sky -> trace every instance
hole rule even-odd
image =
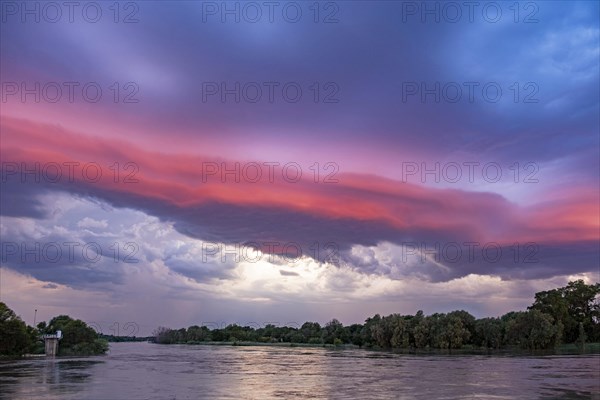
[[[29,324],[64,313],[85,320],[102,333],[148,335],[158,326],[290,325],[339,319],[344,324],[358,323],[375,314],[468,311],[478,317],[495,316],[530,305],[536,292],[561,286],[576,278],[591,283],[600,281],[600,5],[593,1],[483,2],[344,1],[326,2],[77,2],[0,2],[0,153],[2,169],[0,199],[0,298]]]

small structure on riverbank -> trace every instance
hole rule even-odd
[[[42,339],[44,340],[45,344],[45,355],[53,357],[57,355],[58,351],[58,342],[62,337],[62,333],[59,329],[55,334],[46,334],[42,335]]]

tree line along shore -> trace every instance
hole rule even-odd
[[[154,331],[154,342],[162,344],[207,344],[228,343],[232,344],[255,343],[278,343],[324,345],[354,345],[360,347],[390,349],[450,349],[481,348],[490,349],[517,348],[534,350],[554,348],[562,344],[580,344],[600,342],[600,304],[597,297],[600,292],[600,283],[588,285],[581,279],[560,288],[536,293],[534,303],[525,311],[513,311],[502,316],[477,319],[464,310],[426,315],[420,310],[414,315],[393,314],[386,316],[376,315],[367,319],[364,324],[354,324],[345,326],[335,318],[323,326],[316,322],[306,322],[300,327],[266,325],[260,328],[232,324],[220,329],[210,329],[206,326],[191,326],[187,328],[175,329],[160,327]]]
[[[323,326],[316,322],[306,322],[299,327],[267,325],[261,328],[232,324],[218,330],[195,325],[188,328],[174,329],[163,327],[156,329],[152,337],[141,338],[100,335],[83,321],[64,315],[57,316],[48,322],[40,322],[35,328],[27,325],[5,304],[0,302],[0,356],[9,357],[44,353],[43,335],[61,331],[63,337],[58,348],[58,356],[79,356],[105,354],[108,350],[108,341],[120,342],[129,341],[152,341],[159,344],[240,344],[246,343],[337,346],[346,345],[370,348],[391,349],[490,349],[519,348],[533,350],[551,349],[564,344],[574,344],[578,346],[600,342],[600,283],[588,285],[582,279],[569,283],[564,287],[536,293],[533,304],[525,311],[513,311],[502,316],[477,319],[464,310],[426,315],[420,310],[414,315],[393,314],[386,316],[376,315],[366,319],[365,323],[345,326],[335,318]]]
[[[100,337],[94,329],[90,327],[83,321],[63,315],[52,318],[48,323],[40,321],[35,328],[27,325],[4,303],[0,302],[0,356],[12,357],[26,355],[44,354],[44,347],[43,336],[47,334],[54,334],[58,331],[63,332],[58,349],[58,356],[83,356],[103,354],[108,351],[108,342]]]

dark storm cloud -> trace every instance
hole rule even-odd
[[[37,196],[41,193],[44,193],[44,190],[32,185],[24,185],[14,180],[2,180],[0,194],[0,215],[15,217],[43,218],[47,215],[44,206]]]
[[[334,218],[293,211],[285,208],[246,206],[229,204],[211,203],[189,207],[180,207],[143,196],[109,191],[93,185],[70,185],[71,192],[109,202],[113,206],[137,209],[166,221],[172,221],[179,233],[204,241],[212,246],[220,243],[256,247],[291,260],[298,256],[296,249],[301,249],[302,255],[340,265],[348,265],[363,273],[386,275],[396,279],[406,276],[416,276],[435,282],[452,280],[472,273],[499,276],[505,279],[535,279],[591,271],[599,262],[597,243],[593,241],[554,243],[520,243],[517,256],[514,247],[481,240],[477,231],[467,225],[450,228],[426,227],[401,229],[383,221],[356,220],[349,218]],[[107,261],[96,265],[81,257],[69,264],[34,262],[30,257],[22,264],[8,256],[7,266],[35,275],[39,279],[75,285],[108,281],[118,283],[123,272],[116,263]],[[229,257],[226,262],[206,263],[200,254],[190,254],[183,248],[165,255],[165,264],[174,271],[199,282],[214,278],[227,278],[234,265]],[[375,246],[382,241],[409,248],[407,254],[416,256],[419,261],[394,271],[389,264],[363,255],[359,257],[352,254],[353,246]],[[81,241],[93,241],[106,250],[111,246],[111,238],[85,237]],[[69,238],[49,236],[44,238],[44,242],[66,242]],[[490,225],[505,218],[500,214],[489,220]],[[14,253],[11,247],[3,248],[3,257],[7,251]],[[290,244],[294,247],[287,247],[290,254],[283,254],[283,249]],[[461,256],[456,258],[456,245],[460,248]],[[421,259],[421,253],[429,254],[429,259]],[[498,258],[496,253],[499,249],[502,255]],[[13,242],[19,242],[20,238],[14,238]]]
[[[52,284],[53,283],[49,283],[42,286],[43,289],[54,289],[58,288],[58,285]]]
[[[271,24],[264,18],[257,23],[220,23],[218,15],[203,22],[202,3],[179,3],[177,7],[157,1],[140,6],[139,24],[75,24],[67,26],[3,24],[2,29],[11,35],[2,64],[7,79],[17,75],[19,64],[44,65],[48,76],[85,79],[138,81],[144,97],[140,107],[123,109],[120,104],[108,106],[115,113],[132,113],[149,120],[152,125],[179,137],[201,135],[205,129],[235,138],[257,131],[261,141],[274,141],[299,132],[310,142],[328,144],[350,139],[362,139],[401,147],[405,145],[427,147],[432,155],[464,150],[491,159],[515,159],[539,162],[563,157],[565,153],[584,150],[597,142],[599,65],[597,60],[598,32],[598,3],[540,2],[535,23],[515,23],[509,7],[503,7],[503,19],[492,24],[480,16],[484,3],[479,6],[474,22],[469,23],[465,9],[460,23],[436,22],[433,15],[423,23],[419,13],[403,20],[405,2],[339,2],[338,24],[314,24],[309,14],[298,23],[287,23],[280,19]],[[298,105],[283,101],[250,103],[220,100],[219,96],[205,102],[201,99],[205,82],[225,83],[230,88],[237,82],[270,82],[297,82],[304,88],[304,97]],[[483,100],[480,95],[471,103],[464,94],[459,102],[435,101],[431,95],[423,103],[418,94],[403,102],[403,83],[414,82],[427,84],[455,82],[465,89],[463,83],[475,81],[481,86],[495,81],[503,90],[502,102],[496,103]],[[338,104],[313,103],[310,84],[334,82],[340,87]],[[40,61],[40,52],[22,52],[22,48],[31,44],[34,32],[40,47],[51,48]],[[86,44],[73,38],[65,40],[71,29],[83,29]],[[123,43],[108,53],[103,43],[111,39]],[[535,103],[522,103],[521,98],[535,90]],[[520,101],[515,102],[510,87],[517,81]],[[152,85],[164,78],[169,84],[160,90]],[[98,51],[85,51],[86,47],[96,45]],[[531,82],[536,86],[530,90],[523,86]],[[155,69],[152,79],[143,77]]]
[[[418,16],[403,24],[401,2],[340,2],[339,24],[315,24],[308,18],[299,23],[202,23],[201,2],[182,2],[177,8],[168,3],[150,2],[142,4],[139,24],[79,24],[67,25],[2,23],[2,81],[29,79],[99,81],[107,85],[117,80],[139,82],[143,101],[132,109],[116,103],[98,105],[108,115],[130,114],[175,142],[216,134],[233,139],[256,133],[256,144],[284,143],[292,137],[320,146],[330,146],[354,140],[356,157],[371,144],[397,149],[423,147],[431,157],[462,151],[492,160],[549,161],[577,155],[596,161],[599,123],[597,3],[540,2],[539,23],[519,25],[508,20],[493,25],[480,19],[474,23],[420,23]],[[367,273],[390,273],[375,260],[359,259],[349,253],[354,245],[374,246],[381,242],[434,244],[477,240],[480,232],[465,218],[464,224],[446,227],[418,225],[431,209],[446,210],[444,199],[391,199],[412,204],[414,226],[400,228],[387,221],[317,215],[281,207],[262,207],[214,202],[185,207],[139,194],[118,192],[92,185],[51,186],[2,182],[0,214],[7,216],[42,218],[46,215],[38,196],[49,191],[63,191],[142,211],[173,223],[178,231],[190,237],[221,243],[257,243],[265,251],[264,242],[297,243],[306,255],[325,261],[330,253],[310,249],[333,242],[339,259]],[[448,270],[429,262],[400,273],[442,282],[471,273],[495,274],[507,279],[528,279],[589,271],[598,267],[598,243],[584,240],[576,244],[539,242],[538,263],[488,262],[479,256],[471,262],[442,262]],[[218,98],[202,101],[203,82],[225,82],[229,87],[238,82],[299,82],[305,93],[299,105],[280,100],[273,103],[223,102]],[[83,286],[101,282],[119,283],[121,271],[113,264],[92,265],[81,258],[73,264],[7,260],[6,265],[42,279]],[[498,104],[484,100],[451,102],[421,101],[419,94],[403,101],[403,82],[425,82],[429,87],[436,82],[498,82],[505,94]],[[475,194],[464,198],[472,202],[472,217],[487,230],[502,230],[511,225],[509,203],[502,198],[490,199]],[[191,261],[175,255],[165,261],[172,270],[198,280],[227,277],[228,267],[200,269]],[[313,103],[310,84],[333,82],[339,86],[339,103]],[[516,81],[523,92],[525,83],[533,82],[539,90],[536,103],[513,102],[509,87]],[[579,176],[598,177],[586,161],[574,165]],[[2,238],[3,243],[19,239],[30,244],[31,238]],[[357,190],[356,197],[369,197],[368,191]],[[47,236],[44,240],[68,240],[64,237]],[[451,206],[445,212],[450,219],[454,210]],[[489,201],[495,206],[483,207]]]
[[[52,232],[40,231],[34,236],[19,232],[17,227],[7,227],[7,232],[3,235],[0,245],[1,250],[0,254],[2,265],[43,281],[53,282],[79,288],[92,288],[108,283],[119,284],[123,282],[124,271],[128,265],[129,260],[125,260],[126,255],[114,253],[113,241],[109,238],[87,237],[83,236],[79,237]]]

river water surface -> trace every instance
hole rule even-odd
[[[297,398],[320,399],[330,398],[351,399],[461,399],[470,398],[493,399],[600,399],[600,355],[552,356],[413,355],[361,350],[339,350],[316,348],[210,346],[160,345],[148,343],[111,343],[109,354],[101,357],[48,359],[42,358],[0,362],[0,399],[201,399],[244,399]]]

